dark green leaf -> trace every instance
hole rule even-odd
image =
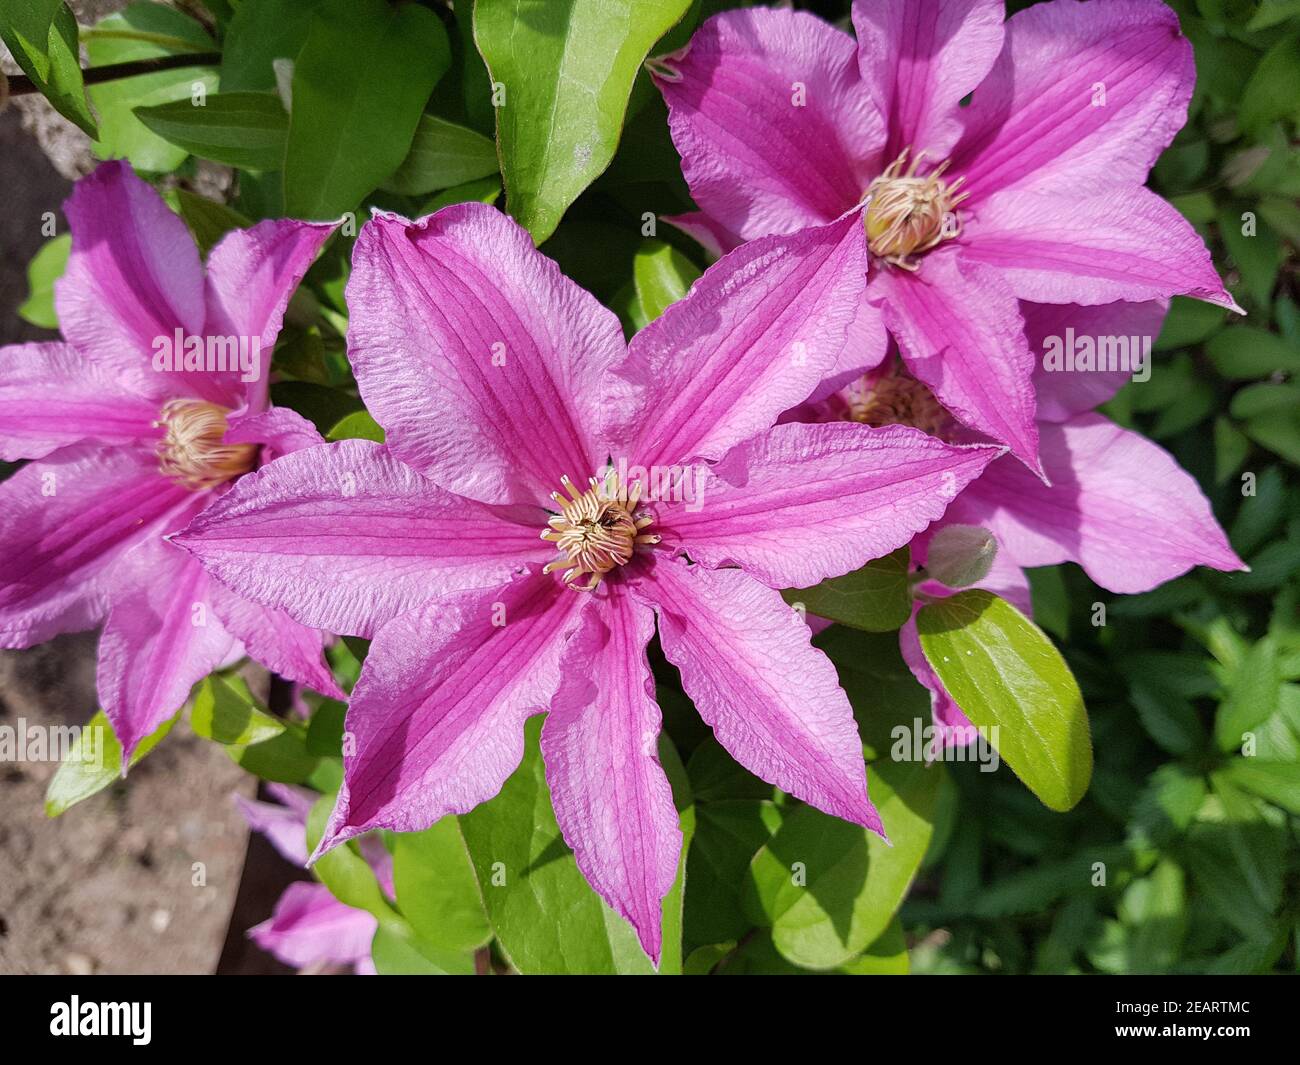
[[[909,579],[910,563],[909,548],[903,547],[887,556],[874,560],[855,572],[826,580],[810,588],[784,591],[782,596],[791,604],[802,603],[808,613],[870,632],[895,631],[906,623],[911,614],[912,602]]]
[[[229,92],[207,96],[200,107],[187,100],[133,109],[135,114],[151,131],[197,156],[235,167],[270,170],[280,169],[283,164],[289,117],[275,93],[249,92]]]
[[[419,120],[409,152],[397,170],[384,183],[384,189],[400,194],[416,196],[465,184],[497,173],[498,164],[494,142],[473,130],[430,114],[422,114]]]

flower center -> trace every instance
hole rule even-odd
[[[594,590],[607,573],[631,560],[638,545],[653,545],[660,541],[660,536],[642,532],[653,523],[653,517],[636,511],[642,488],[640,481],[629,487],[610,469],[603,480],[592,476],[587,490],[580,492],[567,475],[560,479],[567,496],[555,491],[552,495],[561,511],[550,519],[540,538],[554,542],[562,556],[544,566],[543,573],[565,569],[561,579],[572,587],[589,591]],[[585,584],[574,583],[584,576],[588,578]]]
[[[186,488],[195,491],[213,488],[252,469],[258,452],[257,444],[227,444],[223,442],[227,427],[228,409],[202,400],[183,398],[170,400],[162,407],[157,425],[165,428],[165,435],[157,450],[160,471],[167,477]]]
[[[898,425],[914,427],[940,439],[947,439],[954,427],[951,417],[926,386],[906,373],[896,363],[865,375],[839,394],[844,407],[842,418],[875,427]]]
[[[966,178],[960,177],[948,184],[942,177],[950,162],[945,161],[923,177],[916,174],[925,155],[924,151],[918,153],[904,172],[909,149],[904,149],[897,159],[871,183],[867,191],[864,223],[869,249],[874,255],[902,268],[915,271],[919,265],[911,258],[928,250],[944,240],[958,235],[961,225],[954,209],[968,196],[968,192],[957,192]]]

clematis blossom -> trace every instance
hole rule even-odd
[[[1025,568],[1077,562],[1096,583],[1115,593],[1143,593],[1200,565],[1223,571],[1245,570],[1196,482],[1165,450],[1139,434],[1119,427],[1091,409],[1115,395],[1128,376],[1121,373],[1039,371],[1035,375],[1040,452],[1050,487],[1010,455],[996,459],[961,491],[943,517],[912,541],[912,561],[924,567],[932,536],[947,524],[987,528],[998,541],[998,552],[988,576],[975,584],[1005,598],[1028,616],[1032,612]],[[969,439],[972,435],[941,406],[927,387],[893,358],[836,394],[788,413],[786,417],[815,421],[850,420],[872,426],[911,425],[947,442]],[[1138,335],[1164,314],[1163,304],[1118,304],[1092,308],[1029,305],[1026,317],[1030,349],[1040,354],[1046,339],[1072,328],[1077,336]],[[913,674],[931,693],[935,724],[952,743],[969,739],[969,722],[922,655],[914,618],[919,604],[900,633],[901,651]],[[944,597],[955,591],[930,578],[916,587],[930,597]]]
[[[1047,0],[1003,20],[1003,0],[853,0],[855,38],[806,13],[758,8],[724,12],[706,21],[683,50],[653,64],[688,184],[701,212],[674,220],[718,252],[767,234],[796,232],[853,213],[871,253],[871,276],[852,344],[827,385],[830,391],[883,361],[892,336],[908,369],[960,423],[1006,445],[1041,476],[1032,356],[1026,339],[1023,302],[1096,306],[1119,301],[1142,303],[1181,294],[1240,310],[1223,287],[1200,237],[1178,211],[1143,186],[1150,168],[1184,122],[1195,78],[1192,51],[1172,10],[1159,0]]]
[[[0,646],[17,648],[102,624],[97,679],[99,698],[126,755],[184,703],[192,686],[212,670],[247,653],[269,668],[322,692],[342,697],[321,657],[322,633],[240,597],[214,582],[192,558],[165,540],[221,495],[238,477],[277,456],[322,442],[314,427],[290,410],[268,406],[267,366],[289,297],[334,226],[292,221],[270,221],[228,234],[212,249],[205,272],[186,226],[126,165],[112,161],[78,183],[65,208],[73,239],[66,272],[55,288],[63,340],[0,348],[0,459],[29,461],[0,487]],[[226,369],[209,369],[210,337],[220,338]],[[186,339],[195,337],[189,362],[183,360]]]
[[[317,970],[322,967],[343,967],[365,976],[376,972],[370,949],[379,923],[372,913],[341,903],[322,882],[295,881],[280,896],[269,919],[249,929],[248,935],[259,947],[283,963],[300,970]],[[307,866],[306,821],[317,794],[277,782],[265,786],[274,803],[236,796],[236,803],[250,828],[264,835],[281,856],[300,869]],[[394,898],[392,857],[377,838],[364,841],[363,854],[385,893]]]
[[[465,203],[414,222],[378,212],[358,236],[349,288],[349,355],[366,405],[386,432],[386,442],[344,441],[287,456],[241,481],[176,539],[234,590],[308,624],[374,638],[350,704],[346,727],[356,740],[321,850],[371,829],[417,830],[492,798],[522,759],[525,718],[548,710],[541,745],[556,818],[588,882],[631,924],[656,963],[661,950],[661,902],[677,873],[681,839],[669,785],[655,755],[661,721],[646,647],[655,634],[704,720],[735,759],[774,785],[836,816],[880,832],[850,705],[832,667],[778,591],[848,572],[912,539],[1003,449],[992,445],[951,445],[913,429],[774,423],[781,412],[810,395],[848,343],[866,282],[866,252],[853,219],[751,243],[709,269],[685,297],[625,344],[616,316],[562,275],[515,223],[490,207]]]

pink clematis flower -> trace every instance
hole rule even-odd
[[[323,883],[301,881],[290,884],[277,901],[272,917],[248,930],[248,935],[262,949],[288,966],[316,971],[323,967],[351,968],[356,974],[372,975],[376,972],[370,951],[379,922],[370,912],[342,904]],[[269,803],[236,796],[236,802],[250,828],[263,834],[285,859],[299,868],[307,866],[306,821],[317,794],[284,784],[271,783],[265,786],[276,802]],[[387,895],[394,898],[392,858],[378,839],[362,841],[363,854]]]
[[[348,293],[350,355],[365,403],[387,432],[386,445],[351,440],[290,455],[243,480],[178,537],[222,582],[307,624],[374,637],[346,722],[356,742],[322,849],[376,827],[413,831],[493,797],[522,758],[524,718],[549,710],[541,746],[558,823],[591,885],[634,926],[652,959],[661,953],[661,902],[676,875],[681,841],[669,785],[655,755],[660,719],[646,647],[655,633],[702,716],[734,758],[764,779],[829,813],[879,831],[851,709],[833,668],[778,591],[850,571],[912,539],[1003,449],[986,445],[953,446],[906,427],[871,432],[850,424],[772,426],[779,414],[808,395],[840,356],[865,286],[866,252],[853,219],[754,242],[707,270],[689,294],[625,345],[616,317],[536,251],[527,233],[491,207],[467,203],[415,222],[379,213],[359,236]]]
[[[321,658],[322,634],[216,585],[193,559],[164,540],[227,490],[233,480],[274,456],[322,442],[314,428],[291,410],[267,407],[267,366],[289,297],[334,226],[290,221],[267,222],[227,235],[210,253],[206,275],[185,223],[123,163],[107,163],[78,183],[66,206],[73,242],[66,273],[55,289],[64,342],[32,343],[0,348],[0,458],[33,460],[0,485],[0,647],[27,647],[63,633],[103,625],[98,664],[98,695],[126,755],[184,703],[192,686],[208,672],[247,653],[272,669],[324,693],[342,697]],[[176,340],[196,337],[188,366]],[[233,368],[210,369],[213,354]]]
[[[1040,475],[1031,355],[1020,301],[1090,306],[1188,295],[1240,310],[1223,287],[1200,237],[1175,209],[1143,186],[1149,169],[1183,124],[1194,81],[1193,53],[1172,10],[1159,0],[1050,0],[1017,13],[1003,24],[1003,0],[854,0],[855,39],[808,14],[760,8],[725,12],[705,22],[685,49],[654,64],[686,179],[702,213],[674,220],[710,247],[721,251],[766,234],[795,232],[854,212],[872,255],[872,273],[853,345],[827,387],[839,387],[883,360],[892,335],[907,367],[962,424],[1002,443]]]
[[[1140,435],[1117,426],[1091,409],[1115,394],[1128,376],[1120,373],[1038,371],[1035,375],[1040,451],[1050,488],[1009,455],[994,461],[961,491],[942,518],[912,540],[912,561],[924,567],[931,539],[945,525],[982,526],[998,540],[998,553],[988,577],[976,584],[1001,596],[1028,615],[1031,601],[1024,568],[1076,561],[1096,583],[1116,593],[1142,593],[1201,564],[1226,572],[1246,568],[1230,545],[1198,485],[1165,450]],[[893,359],[827,400],[803,405],[786,416],[815,421],[853,420],[874,426],[912,425],[946,441],[958,441],[971,436],[938,402],[928,388]],[[1041,352],[1046,338],[1061,335],[1068,326],[1079,337],[1142,335],[1164,314],[1163,304],[1116,304],[1091,308],[1028,305],[1026,319],[1031,350]],[[917,634],[914,614],[900,633],[901,651],[915,677],[930,690],[936,726],[958,744],[969,738],[969,722],[924,659]],[[929,579],[918,590],[934,597],[952,594],[953,590]]]

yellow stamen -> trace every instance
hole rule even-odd
[[[884,260],[907,270],[915,271],[918,267],[913,257],[960,233],[960,220],[954,210],[970,193],[957,191],[966,179],[962,176],[950,183],[941,178],[949,164],[947,160],[923,177],[916,174],[926,152],[918,153],[904,172],[909,149],[904,149],[895,161],[871,183],[867,191],[864,224],[870,251]]]
[[[544,573],[564,570],[561,579],[570,586],[582,590],[593,591],[608,572],[630,561],[638,546],[649,546],[660,542],[660,536],[641,532],[654,522],[652,516],[635,511],[643,488],[639,481],[629,487],[610,469],[603,480],[591,477],[586,491],[579,491],[567,475],[561,478],[561,484],[568,496],[553,491],[552,497],[560,508],[560,514],[551,517],[540,538],[554,543],[562,555],[542,568]],[[575,583],[586,576],[586,583]]]
[[[228,409],[206,401],[185,398],[171,400],[162,407],[156,426],[165,427],[165,435],[157,450],[160,472],[185,488],[195,491],[213,488],[252,469],[259,449],[256,444],[227,444],[223,442],[227,427]]]

